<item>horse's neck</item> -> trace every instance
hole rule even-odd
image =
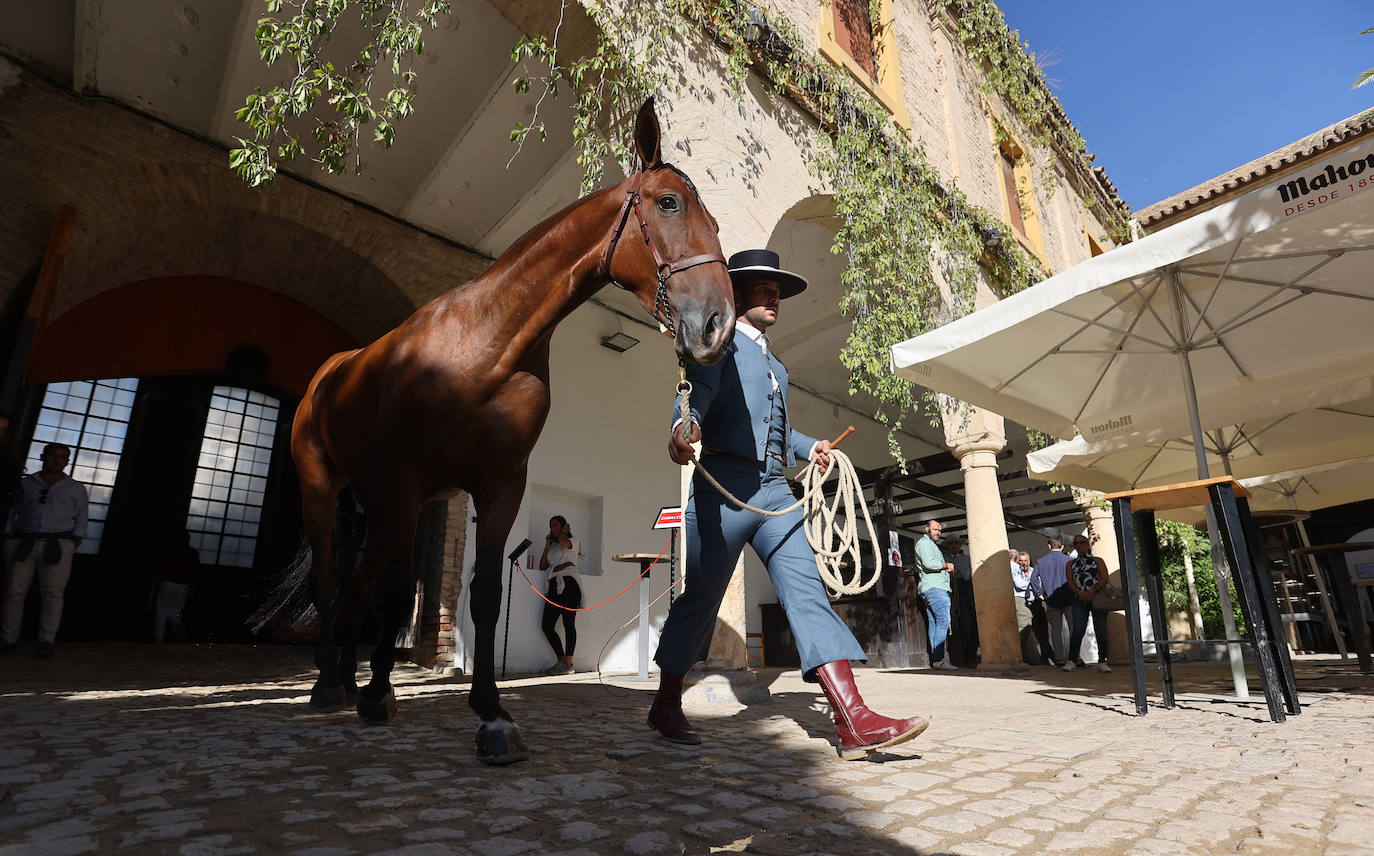
[[[548,340],[557,324],[609,280],[600,269],[601,255],[619,213],[618,204],[623,193],[618,184],[580,200],[527,232],[492,265],[491,269],[474,283],[488,315],[493,320],[492,341],[508,343],[506,358],[516,358],[537,349]]]

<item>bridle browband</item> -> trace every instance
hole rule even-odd
[[[671,337],[676,335],[676,329],[667,293],[667,281],[672,275],[697,266],[717,262],[728,266],[727,259],[720,253],[701,254],[671,262],[664,261],[649,231],[642,209],[641,185],[646,170],[642,169],[636,175],[632,187],[628,190],[600,263],[600,270],[603,275],[610,277],[610,266],[613,254],[628,222],[629,213],[633,209],[646,245],[651,252],[656,268],[658,286],[655,296],[653,315],[663,323]],[[683,179],[700,205],[700,197],[690,179],[678,169],[667,163],[653,169],[668,168]]]

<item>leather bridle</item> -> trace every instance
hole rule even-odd
[[[641,186],[645,170],[641,169],[636,175],[633,185],[627,191],[609,241],[601,259],[600,271],[609,278],[611,260],[619,240],[625,229],[630,211],[634,211],[645,243],[652,255],[656,268],[658,283],[652,315],[663,323],[671,337],[676,335],[676,328],[668,299],[667,282],[672,275],[697,266],[718,262],[729,267],[726,258],[720,253],[701,254],[667,263],[662,257],[651,235],[642,210]],[[671,166],[665,164],[654,169],[667,168],[682,176],[682,172]],[[695,189],[688,180],[688,184],[696,196]],[[698,205],[701,199],[697,196]]]

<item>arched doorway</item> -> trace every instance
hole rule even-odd
[[[105,291],[70,309],[40,332],[30,355],[27,380],[41,393],[30,418],[31,450],[51,441],[73,446],[72,475],[87,486],[91,502],[90,535],[73,564],[60,637],[67,640],[147,639],[150,632],[149,595],[163,558],[185,530],[202,558],[187,624],[194,638],[236,642],[248,638],[242,619],[260,598],[262,577],[289,561],[297,546],[300,504],[289,450],[290,418],[316,367],[331,354],[356,347],[358,343],[314,309],[283,295],[240,281],[216,277],[171,277],[135,282]]]

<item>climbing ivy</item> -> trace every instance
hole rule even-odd
[[[310,116],[323,99],[323,116],[315,116],[308,133],[316,145],[309,158],[333,174],[345,171],[351,157],[354,171],[362,172],[360,141],[365,128],[371,127],[370,138],[388,148],[395,142],[395,122],[413,113],[414,59],[423,53],[423,27],[437,28],[438,18],[452,11],[446,0],[264,0],[268,16],[259,19],[254,35],[262,61],[271,67],[280,61],[295,66],[291,78],[265,91],[257,87],[235,115],[252,130],[251,138],[235,137],[240,146],[230,150],[230,166],[252,187],[272,182],[279,162],[289,162],[307,152],[293,121]],[[350,4],[358,11],[359,20],[369,37],[351,60],[338,68],[327,56],[327,49]],[[295,11],[288,19],[276,17],[285,7]],[[380,67],[384,78],[389,68],[390,87],[377,78]],[[387,89],[384,95],[374,97],[374,86]]]

